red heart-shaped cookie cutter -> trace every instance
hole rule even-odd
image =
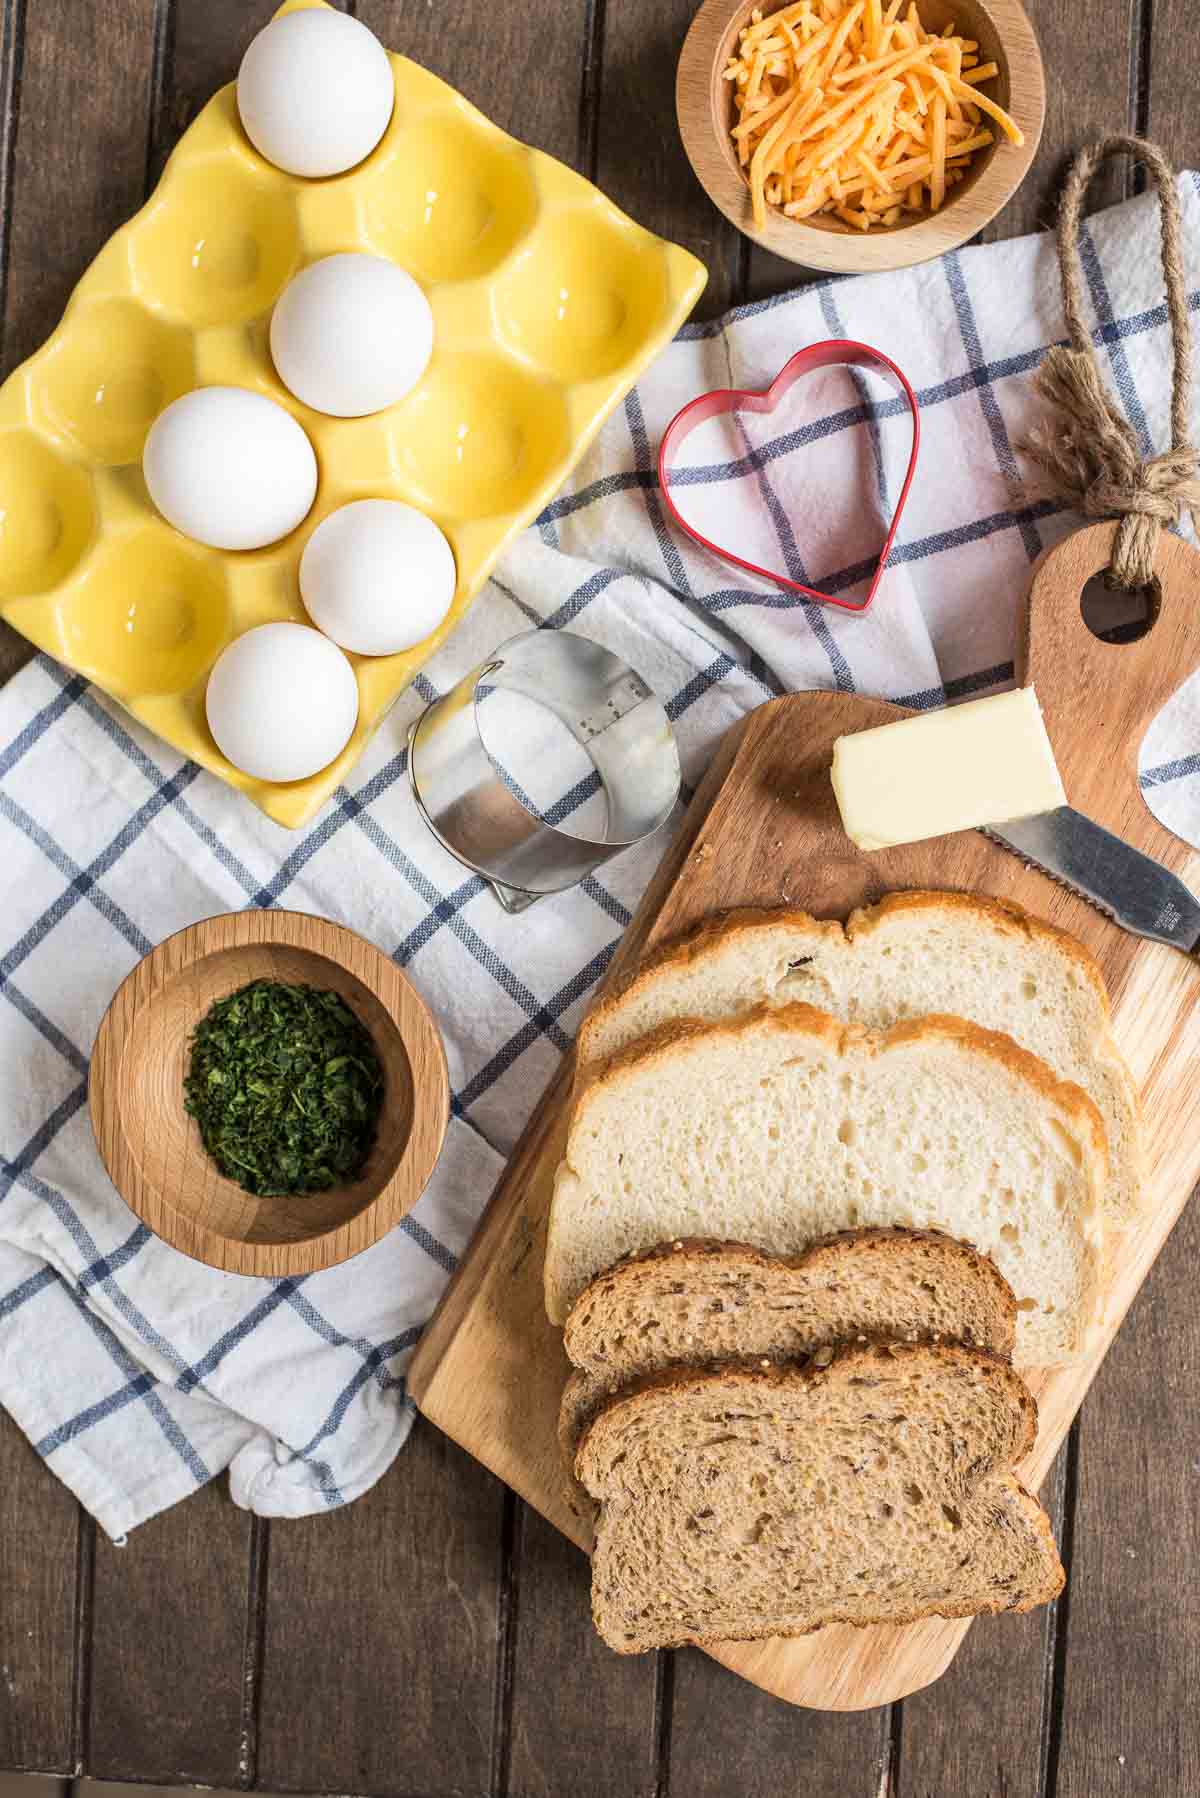
[[[803,348],[791,357],[765,391],[722,389],[710,391],[689,402],[673,418],[662,439],[658,459],[659,486],[673,523],[685,534],[723,560],[804,598],[855,612],[864,612],[871,604],[891,550],[916,467],[920,436],[918,401],[913,389],[902,371],[884,353],[853,340],[831,340]],[[740,411],[768,414],[773,411],[799,377],[816,369],[840,365],[872,369],[883,377],[908,406],[912,429],[911,451],[901,490],[865,598],[857,602],[812,588],[772,569],[764,568],[709,540],[683,517],[673,501],[670,490],[678,450],[691,431],[721,413]]]

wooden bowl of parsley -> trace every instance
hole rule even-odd
[[[96,1038],[89,1079],[90,1112],[101,1157],[117,1189],[140,1219],[172,1246],[221,1270],[260,1277],[314,1272],[358,1254],[394,1227],[419,1199],[441,1149],[448,1118],[448,1077],[441,1037],[427,1008],[395,964],[356,933],[318,917],[275,910],[231,914],[202,921],[165,940],[132,971],[115,995]]]

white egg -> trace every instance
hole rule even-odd
[[[237,81],[237,98],[242,124],[252,143],[266,159],[290,174],[313,178],[334,175],[356,166],[373,150],[388,126],[396,93],[388,55],[367,27],[343,13],[309,8],[273,20],[253,39],[243,58]]]
[[[358,713],[358,689],[352,667],[340,649],[326,637],[305,625],[278,621],[253,628],[227,645],[212,669],[206,690],[206,711],[210,730],[220,752],[241,771],[263,781],[290,782],[313,776],[338,756],[354,732]]]
[[[433,348],[433,318],[423,290],[404,269],[389,260],[358,252],[333,255],[310,265],[291,280],[276,305],[270,327],[270,349],[279,377],[294,396],[316,411],[341,417],[356,417],[379,411],[403,397],[423,375]]]
[[[143,453],[143,472],[152,502],[172,526],[200,543],[224,550],[248,550],[271,544],[291,532],[307,516],[316,493],[318,473],[314,450],[302,426],[281,406],[266,396],[242,388],[216,386],[196,389],[175,400],[157,417],[148,434]]]
[[[298,572],[303,601],[315,625],[343,648],[364,655],[385,655],[409,648],[426,638],[445,619],[454,595],[457,568],[451,546],[438,526],[420,511],[395,500],[361,500],[340,507],[318,525],[305,547]]]

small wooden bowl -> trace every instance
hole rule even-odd
[[[170,937],[144,958],[117,990],[96,1037],[89,1078],[90,1115],[101,1156],[117,1190],[140,1219],[172,1247],[223,1271],[262,1276],[310,1273],[345,1260],[379,1240],[419,1199],[442,1147],[448,1118],[448,1073],[441,1037],[427,1008],[395,965],[363,937],[319,917],[279,911],[253,911],[209,918]],[[363,1174],[352,1184],[312,1194],[256,1197],[221,1175],[202,1143],[197,1125],[184,1109],[184,1081],[192,1032],[215,1001],[262,977],[335,990],[369,1030],[385,1073],[385,1094],[376,1140]]]
[[[749,185],[729,134],[736,119],[732,86],[721,74],[758,0],[705,0],[688,31],[678,66],[676,98],[679,127],[692,168],[714,204],[745,235],[781,257],[809,268],[847,273],[867,273],[910,266],[960,246],[990,223],[1020,185],[1036,153],[1045,115],[1045,80],[1041,56],[1030,21],[1018,0],[916,0],[923,26],[940,32],[951,21],[962,35],[979,40],[981,59],[999,64],[999,75],[982,89],[1009,112],[1026,137],[1019,148],[1002,137],[972,158],[969,172],[937,213],[863,233],[835,218],[790,219],[770,207],[763,231],[754,226]],[[763,14],[779,9],[768,0]]]

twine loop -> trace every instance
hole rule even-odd
[[[1036,376],[1037,389],[1055,413],[1052,422],[1036,426],[1026,447],[1053,492],[1090,519],[1119,519],[1111,570],[1112,584],[1132,590],[1153,585],[1156,532],[1177,525],[1183,513],[1200,507],[1200,453],[1188,442],[1192,370],[1179,206],[1171,167],[1158,146],[1132,135],[1116,134],[1079,152],[1068,172],[1060,201],[1058,251],[1069,346],[1054,346],[1046,353]],[[1171,412],[1172,449],[1144,460],[1135,433],[1105,386],[1082,312],[1083,271],[1079,248],[1080,217],[1086,190],[1102,161],[1117,153],[1135,156],[1148,168],[1156,184],[1160,208],[1161,248],[1173,353]]]

